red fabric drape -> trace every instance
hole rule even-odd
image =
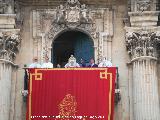
[[[27,120],[62,120],[60,119],[67,120],[73,120],[71,119],[78,120],[80,119],[85,120],[89,120],[93,119],[98,120],[113,120],[114,102],[114,86],[115,82],[116,68],[89,68],[55,69],[29,69],[30,73],[29,89],[27,117]]]

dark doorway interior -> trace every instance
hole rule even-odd
[[[59,64],[63,67],[67,62],[69,57],[73,54],[76,58],[78,63],[82,57],[84,59],[86,63],[88,63],[90,59],[94,57],[94,53],[93,42],[90,37],[86,34],[78,31],[68,31],[63,33],[60,36],[54,40],[52,47],[52,61],[54,65],[55,68],[57,64]]]

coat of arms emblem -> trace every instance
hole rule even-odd
[[[59,108],[59,115],[63,118],[69,119],[70,117],[75,116],[75,115],[77,111],[76,112],[77,107],[77,103],[75,97],[70,94],[67,94],[63,100],[62,100],[58,106]]]

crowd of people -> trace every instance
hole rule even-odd
[[[80,67],[87,67],[91,68],[98,67],[111,67],[112,65],[111,61],[109,61],[105,58],[103,58],[99,64],[96,64],[94,59],[92,57],[90,60],[89,64],[86,64],[84,60],[82,59],[81,58],[80,63],[78,63],[76,62],[76,58],[72,55],[71,55],[68,61],[68,63],[63,67],[67,68]],[[34,57],[33,59],[33,63],[29,65],[29,68],[53,68],[53,64],[49,61],[49,57],[47,56],[45,56],[45,60],[43,64],[41,64],[43,65],[39,64],[38,59],[38,57]],[[61,68],[61,65],[59,64],[58,63],[56,67],[58,68]]]

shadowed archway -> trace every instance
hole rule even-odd
[[[79,63],[81,58],[85,60],[86,63],[89,63],[89,60],[92,58],[94,58],[94,45],[93,41],[90,36],[82,32],[78,31],[67,31],[60,33],[60,35],[53,41],[52,48],[52,62],[54,65],[55,67],[58,63],[59,64],[63,67],[67,62],[69,57],[73,54],[76,58],[78,63]]]

